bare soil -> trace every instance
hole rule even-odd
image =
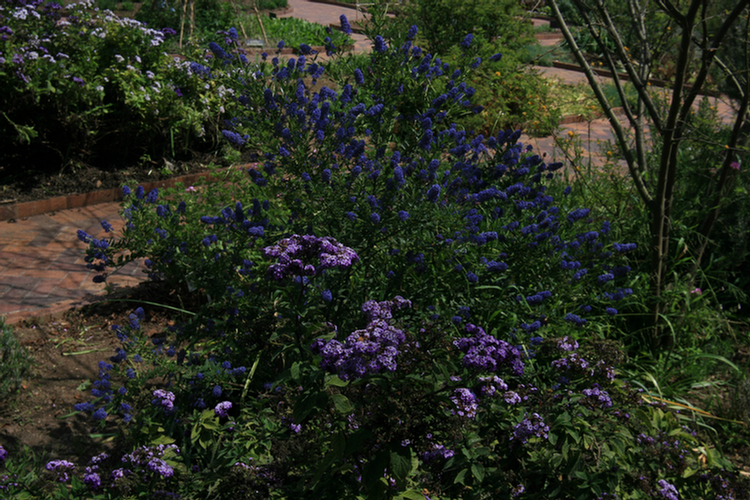
[[[98,378],[98,362],[108,361],[120,344],[111,328],[113,324],[127,323],[127,315],[139,305],[134,302],[103,302],[65,313],[63,317],[46,321],[31,319],[12,327],[15,336],[34,358],[32,374],[16,393],[0,401],[0,442],[12,455],[20,454],[26,446],[37,456],[43,455],[49,459],[64,459],[84,464],[94,455],[112,446],[112,441],[106,436],[116,430],[108,425],[103,431],[88,414],[75,412],[74,404],[92,400],[91,383]],[[175,314],[159,308],[143,306],[148,316],[141,323],[144,332],[150,336],[174,324]],[[114,297],[118,299],[159,301],[164,295],[158,284],[146,283],[134,288],[125,290]]]

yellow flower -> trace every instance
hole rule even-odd
[[[495,75],[499,77],[501,76],[501,74],[498,70],[498,72],[495,72]]]
[[[568,136],[572,138],[573,137],[575,136],[575,133],[572,131],[568,131]]]

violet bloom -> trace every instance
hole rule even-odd
[[[472,419],[476,417],[476,411],[478,407],[476,397],[469,389],[463,388],[459,388],[454,391],[454,395],[451,399],[455,406],[455,410],[451,410],[452,414]]]
[[[346,16],[342,14],[340,17],[340,23],[342,31],[346,34],[349,35],[353,32],[350,24]]]
[[[527,443],[529,438],[536,437],[547,439],[549,430],[549,427],[544,422],[543,418],[538,413],[534,413],[529,417],[525,417],[520,423],[515,426],[510,440],[516,443],[525,444]]]
[[[69,472],[72,472],[75,468],[74,464],[65,460],[54,460],[46,463],[46,469],[57,473],[57,482],[67,482],[70,478]]]
[[[83,481],[84,483],[92,489],[98,489],[101,485],[101,479],[98,473],[94,472],[85,475]]]
[[[346,269],[359,262],[359,258],[354,250],[341,244],[331,237],[317,237],[313,235],[296,235],[283,239],[272,246],[265,247],[263,250],[266,257],[276,258],[278,262],[269,267],[269,275],[278,281],[291,276],[314,276],[323,270],[331,268]]]
[[[0,447],[0,463],[2,463],[7,459],[8,453],[1,444]]]
[[[337,374],[342,380],[361,378],[367,375],[395,371],[397,367],[396,359],[400,353],[398,347],[407,340],[404,332],[389,323],[392,318],[392,309],[411,307],[411,302],[397,295],[393,300],[380,302],[368,301],[362,307],[362,312],[368,317],[369,323],[365,329],[352,332],[343,342],[333,339],[327,342],[319,338],[311,347],[313,353],[322,355],[321,368]]]
[[[175,395],[168,391],[162,389],[158,389],[153,392],[154,399],[152,400],[152,404],[158,406],[162,406],[165,412],[169,413],[174,409],[174,405]]]
[[[679,500],[679,494],[675,486],[669,483],[665,480],[659,480],[657,483],[659,488],[659,492],[660,496],[669,500]]]
[[[225,401],[217,404],[215,408],[214,407],[214,412],[217,416],[222,418],[228,416],[228,410],[232,408],[232,403],[229,401]]]
[[[472,336],[455,340],[453,344],[460,350],[465,353],[462,363],[465,367],[477,370],[495,372],[504,365],[517,375],[523,375],[524,364],[521,360],[521,354],[517,349],[508,343],[485,333],[483,329],[473,324],[467,324],[464,330]]]

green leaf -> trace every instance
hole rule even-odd
[[[80,384],[79,385],[76,389],[78,391],[85,391],[89,389],[92,385],[91,381],[87,379]]]
[[[347,381],[341,380],[338,375],[335,375],[327,379],[325,383],[326,387],[344,387],[348,385],[350,383]]]
[[[300,363],[295,361],[292,365],[290,370],[291,376],[295,381],[299,381],[300,377]]]
[[[462,469],[457,475],[454,481],[454,484],[465,484],[465,477],[468,471],[468,469]]]
[[[471,468],[472,474],[478,482],[482,482],[484,478],[485,474],[485,470],[483,465],[479,464],[472,464]]]
[[[341,394],[333,394],[331,397],[333,401],[335,407],[338,412],[342,414],[351,414],[353,409],[351,403],[347,397]]]
[[[389,471],[396,479],[399,484],[403,483],[411,471],[411,463],[410,456],[404,456],[396,452],[390,452],[390,462]]]
[[[417,490],[408,490],[396,497],[397,499],[412,500],[425,500],[425,495]]]

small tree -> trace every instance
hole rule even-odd
[[[552,0],[551,7],[565,38],[578,62],[584,70],[591,86],[611,125],[637,191],[650,216],[650,239],[651,283],[650,324],[653,329],[652,345],[655,349],[667,342],[660,325],[663,308],[662,296],[670,269],[669,246],[673,217],[675,183],[680,173],[678,153],[692,133],[690,114],[696,99],[705,90],[710,73],[717,69],[724,72],[737,97],[738,109],[727,144],[715,145],[721,156],[720,166],[711,174],[712,180],[698,226],[699,238],[690,277],[694,279],[734,172],[732,166],[740,149],[750,90],[747,77],[748,61],[748,0],[716,2],[693,0],[676,4],[668,0],[627,0],[627,25],[622,24],[613,16],[614,6],[604,0],[571,0],[613,75],[613,81],[625,111],[625,119],[619,119],[561,13],[557,0]],[[671,101],[661,109],[648,89],[656,62],[663,59],[668,54],[674,62],[670,83]],[[662,144],[658,161],[649,163],[647,152],[648,132]],[[734,69],[725,63],[722,56],[731,33],[733,47],[742,47],[743,55],[733,54]],[[620,74],[623,69],[637,91],[636,102],[629,104]],[[632,131],[632,140],[626,131],[626,127]],[[624,40],[627,35],[632,51]],[[739,71],[736,65],[740,61],[743,65]],[[716,165],[706,165],[707,171]]]

